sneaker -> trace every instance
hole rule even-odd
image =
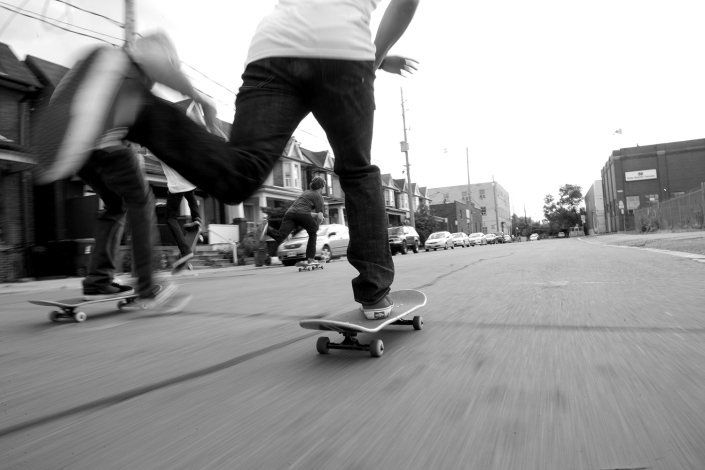
[[[115,298],[119,298],[127,296],[134,295],[135,291],[132,287],[123,285],[115,279],[111,284],[104,286],[83,287],[83,299],[87,301],[94,300],[98,300]]]
[[[160,286],[158,286],[149,294],[145,296],[140,295],[135,301],[137,307],[143,310],[157,310],[164,305],[178,293],[178,287],[172,282],[167,281]]]
[[[393,303],[388,294],[379,301],[373,304],[362,304],[361,309],[367,318],[371,320],[387,318],[390,314],[393,307]]]
[[[255,240],[259,242],[263,240],[267,233],[268,227],[268,222],[269,221],[265,220],[264,221],[260,223],[256,230],[255,235]]]
[[[174,262],[173,265],[172,273],[175,273],[180,271],[185,267],[187,262],[194,257],[194,256],[193,252],[192,252],[185,255]]]

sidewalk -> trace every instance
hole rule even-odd
[[[44,280],[35,280],[32,278],[18,282],[0,284],[0,295],[33,292],[38,292],[58,290],[65,290],[73,292],[82,292],[82,277],[67,277],[67,278]],[[173,278],[174,281],[178,282],[179,278],[186,279],[193,277],[214,274],[224,274],[251,270],[272,269],[283,267],[283,265],[258,267],[254,265],[239,266],[205,269],[200,269],[193,271],[187,271],[187,273]],[[132,278],[130,274],[121,274],[117,277],[124,283],[129,284]],[[164,274],[169,277],[169,271],[162,271],[157,273],[157,276]]]
[[[688,231],[690,232],[652,233],[638,234],[622,233],[618,233],[593,236],[581,237],[582,241],[602,245],[625,246],[632,247],[679,252],[705,256],[705,231]]]

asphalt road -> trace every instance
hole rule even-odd
[[[295,268],[270,268],[182,277],[182,290],[195,294],[187,310],[174,316],[116,312],[112,303],[86,307],[86,323],[50,323],[47,308],[27,304],[30,292],[0,296],[0,469],[646,469],[705,469],[705,317],[702,306],[705,263],[649,251],[598,246],[572,238],[394,256],[398,274],[393,288],[418,288],[428,295],[423,330],[394,326],[374,335],[385,342],[384,356],[374,359],[364,352],[334,351],[325,356],[315,352],[316,332],[299,328],[299,318],[333,314],[352,307],[349,281],[355,272],[345,261],[332,262],[323,270],[299,273]],[[42,292],[41,298],[66,298],[67,291]]]

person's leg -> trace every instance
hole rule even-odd
[[[156,287],[153,283],[152,270],[152,257],[156,222],[155,207],[152,191],[145,178],[139,162],[130,148],[124,147],[118,149],[114,148],[96,152],[94,167],[106,187],[122,198],[127,209],[127,217],[130,223],[132,234],[133,262],[138,280],[138,293],[142,296],[147,296],[154,292]]]
[[[200,212],[197,200],[195,196],[195,192],[196,191],[193,190],[182,193],[187,202],[191,213],[192,222],[198,221],[199,223],[201,220]]]
[[[237,96],[236,104],[237,112],[233,123],[230,142],[226,143],[194,122],[171,104],[154,96],[145,89],[143,98],[144,105],[126,138],[147,147],[159,158],[201,189],[228,204],[240,203],[257,191],[281,156],[286,145],[300,121],[309,113],[309,109],[300,97],[294,59],[276,58],[257,61],[248,65],[243,75],[243,83]]]
[[[364,305],[376,304],[386,298],[394,278],[394,266],[388,244],[388,223],[379,168],[371,164],[371,146],[373,129],[374,101],[374,71],[372,62],[332,60],[321,60],[320,82],[313,92],[314,97],[311,101],[312,112],[325,131],[336,157],[334,169],[340,180],[345,196],[345,203],[350,233],[350,242],[347,253],[348,261],[361,273],[351,282],[355,300]]]
[[[309,263],[315,262],[316,249],[318,225],[311,215],[306,213],[294,213],[292,218],[294,222],[308,232],[308,239],[306,251],[306,258]]]
[[[293,231],[297,228],[298,224],[292,217],[290,213],[286,213],[283,219],[279,229],[273,229],[269,225],[265,233],[276,241],[277,246],[281,244]]]
[[[84,299],[93,300],[117,296],[132,294],[135,290],[128,286],[120,286],[114,283],[114,278],[116,269],[115,264],[124,228],[127,209],[121,196],[106,185],[101,177],[101,172],[96,168],[96,164],[100,162],[100,150],[92,156],[78,173],[79,177],[94,190],[104,203],[104,210],[99,214],[95,228],[95,245],[91,254],[87,275],[83,282]]]
[[[181,203],[183,193],[174,193],[168,192],[167,196],[166,211],[166,223],[175,241],[180,252],[181,258],[191,253],[191,248],[187,243],[181,227],[178,222],[179,210]]]

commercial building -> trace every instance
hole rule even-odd
[[[596,180],[591,186],[585,195],[586,217],[586,223],[588,230],[588,234],[592,235],[606,232],[604,202],[602,190],[602,180]]]
[[[476,183],[470,185],[470,194],[468,194],[468,185],[463,185],[428,188],[428,192],[431,199],[431,204],[444,204],[456,201],[467,203],[471,199],[473,205],[478,208],[482,216],[482,226],[474,227],[472,232],[494,233],[500,231],[508,234],[512,232],[510,204],[509,194],[499,183],[495,182]]]
[[[469,206],[468,204],[458,201],[451,201],[453,202],[438,204],[432,204],[430,207],[431,213],[435,216],[444,219],[444,229],[452,233],[461,232],[468,234],[477,232],[477,228],[481,226],[482,222],[482,218],[479,209]]]
[[[634,211],[650,204],[662,202],[700,188],[705,179],[705,139],[693,140],[627,148],[613,151],[601,172],[605,214],[604,215],[606,231],[611,232],[635,229]]]

